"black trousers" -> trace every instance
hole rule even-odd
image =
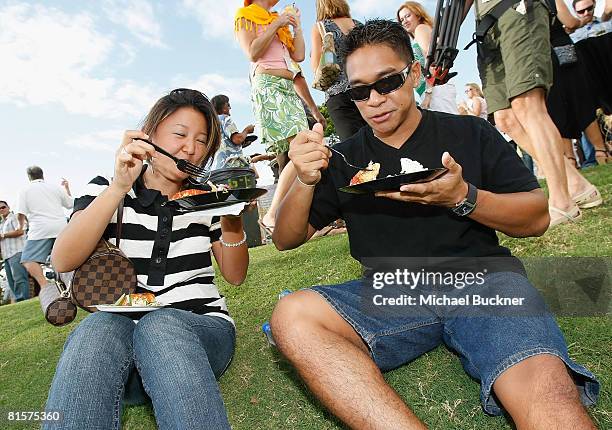
[[[332,96],[326,102],[329,114],[335,125],[336,132],[342,141],[350,137],[358,131],[362,127],[367,125],[365,121],[362,117],[354,102],[350,98],[348,91]]]

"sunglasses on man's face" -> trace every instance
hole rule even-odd
[[[6,209],[9,207],[5,206],[0,206],[0,210]]]
[[[593,11],[594,9],[594,5],[592,5],[584,9],[580,10],[576,10],[576,13],[579,15],[585,14]]]
[[[398,73],[387,76],[378,80],[372,84],[366,85],[351,86],[349,89],[349,94],[352,101],[365,101],[369,99],[372,89],[375,89],[378,94],[383,95],[388,94],[401,88],[405,82],[407,77],[410,73],[410,69],[413,63],[409,63],[403,70]]]

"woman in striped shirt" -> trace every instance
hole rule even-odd
[[[230,428],[216,379],[228,368],[234,351],[235,329],[224,299],[215,286],[211,254],[215,257],[222,275],[229,283],[237,285],[245,280],[248,264],[248,253],[241,218],[230,216],[212,217],[202,213],[175,214],[162,203],[181,189],[188,175],[178,170],[171,159],[156,152],[151,145],[138,139],[150,139],[170,153],[197,165],[203,165],[212,158],[220,143],[219,124],[211,102],[199,91],[178,88],[161,98],[150,111],[141,130],[126,131],[116,155],[113,178],[96,177],[90,182],[84,195],[76,199],[71,221],[56,241],[52,254],[53,265],[60,272],[74,270],[91,254],[101,237],[114,241],[116,233],[116,212],[120,201],[124,203],[121,249],[133,261],[138,277],[138,292],[154,292],[157,300],[168,307],[145,314],[137,324],[130,318],[120,314],[97,312],[84,319],[68,338],[52,384],[46,410],[61,410],[64,415],[60,428],[120,428],[122,402],[139,403],[150,397],[159,428],[200,428],[205,422],[208,428]]]

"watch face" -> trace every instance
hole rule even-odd
[[[453,208],[452,209],[454,213],[460,216],[465,216],[471,213],[475,207],[475,205],[467,201],[464,201],[460,206]]]

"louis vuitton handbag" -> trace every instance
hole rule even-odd
[[[90,312],[96,311],[91,305],[106,304],[112,304],[123,294],[129,294],[135,291],[137,283],[137,276],[132,263],[118,247],[121,239],[123,211],[123,202],[120,202],[117,214],[117,246],[113,245],[102,238],[93,252],[81,266],[76,269],[72,273],[60,274],[55,281],[56,287],[49,285],[41,291],[41,306],[48,322],[55,325],[62,325],[72,321],[76,315],[76,306]]]

